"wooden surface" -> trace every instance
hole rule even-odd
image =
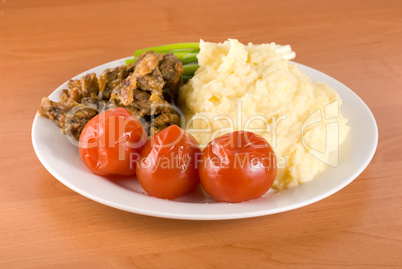
[[[402,120],[402,1],[396,1],[196,1],[89,1],[67,0],[55,1],[1,0],[0,5],[0,89],[1,93],[0,134],[0,268],[269,268],[335,268],[345,266],[349,268],[402,268],[402,198]],[[63,82],[87,69],[109,61],[131,55],[134,50],[154,45],[200,40],[222,41],[230,37],[245,42],[260,43],[274,41],[280,44],[291,44],[297,55],[296,61],[329,74],[354,90],[371,108],[379,126],[379,142],[376,154],[367,169],[352,183],[334,195],[317,203],[290,212],[255,218],[226,221],[184,221],[154,218],[120,211],[92,201],[68,189],[47,172],[36,157],[31,144],[31,126],[41,98],[48,95]]]

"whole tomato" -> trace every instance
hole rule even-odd
[[[197,166],[197,159],[201,152],[194,137],[182,129],[175,125],[171,125],[150,138],[145,145],[141,153],[137,168],[137,177],[143,188],[146,192],[152,196],[165,199],[174,199],[194,190],[200,183]]]
[[[274,152],[268,142],[260,136],[251,132],[243,131],[236,131],[219,137],[211,141],[204,150],[201,160],[199,170],[200,179],[203,186],[207,193],[217,201],[230,202],[241,202],[261,197],[265,193],[269,190],[273,183],[276,175],[276,158]]]
[[[101,176],[114,175],[122,175],[126,176],[135,174],[136,170],[136,164],[140,153],[147,139],[147,135],[139,120],[132,115],[129,111],[124,108],[117,108],[104,111],[93,118],[86,124],[81,133],[79,141],[79,149],[80,155],[85,165],[94,173]]]

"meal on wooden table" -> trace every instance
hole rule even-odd
[[[296,186],[311,180],[325,169],[331,155],[345,139],[349,130],[346,119],[339,111],[342,101],[337,92],[325,83],[314,81],[300,70],[296,64],[290,62],[295,56],[289,45],[281,46],[274,43],[255,45],[250,43],[245,45],[234,39],[220,43],[205,42],[173,44],[136,51],[134,57],[126,60],[126,65],[106,69],[99,75],[90,73],[77,80],[69,80],[67,89],[60,91],[60,101],[53,101],[46,97],[42,99],[39,114],[52,120],[68,135],[79,141],[79,151],[84,164],[94,173],[101,176],[120,175],[136,177],[149,195],[165,199],[174,199],[193,191],[200,185],[215,200],[223,202],[241,202],[261,197],[272,187],[280,190]]]

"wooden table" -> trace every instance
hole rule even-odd
[[[402,214],[402,133],[402,1],[198,1],[87,1],[69,0],[53,1],[1,0],[0,5],[0,85],[2,100],[0,119],[1,149],[0,166],[0,268],[269,268],[335,268],[343,266],[350,268],[402,268]],[[130,55],[136,49],[156,45],[197,40],[222,41],[230,37],[245,42],[260,43],[274,41],[280,44],[291,44],[297,55],[297,61],[327,73],[350,87],[367,103],[376,118],[379,129],[379,146],[371,164],[355,181],[334,195],[314,204],[289,212],[255,218],[225,221],[190,221],[162,219],[125,212],[99,204],[72,191],[55,179],[41,164],[34,153],[31,142],[31,126],[41,98],[48,95],[63,82],[83,71],[100,64]]]

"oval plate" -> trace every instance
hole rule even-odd
[[[352,127],[345,141],[339,148],[339,165],[335,168],[329,167],[313,180],[298,186],[281,191],[275,191],[271,190],[261,198],[246,202],[234,204],[228,203],[219,203],[208,197],[201,188],[174,201],[160,199],[148,196],[135,178],[112,178],[102,177],[92,174],[81,161],[77,145],[73,145],[54,123],[48,119],[36,115],[32,127],[32,141],[34,149],[43,166],[57,179],[65,185],[80,194],[97,202],[119,209],[140,214],[164,218],[198,220],[214,220],[246,218],[273,214],[299,208],[314,203],[335,193],[353,181],[368,165],[376,150],[378,139],[378,132],[375,120],[371,112],[364,102],[351,90],[341,83],[327,75],[309,67],[296,63],[301,70],[315,81],[323,81],[338,92],[343,101],[341,109],[343,115],[349,119],[348,125]],[[80,78],[87,73],[94,72],[98,75],[105,69],[125,64],[124,59],[113,61],[88,70],[76,76],[75,79]],[[59,91],[67,88],[67,82],[55,90],[48,98],[58,100]]]

